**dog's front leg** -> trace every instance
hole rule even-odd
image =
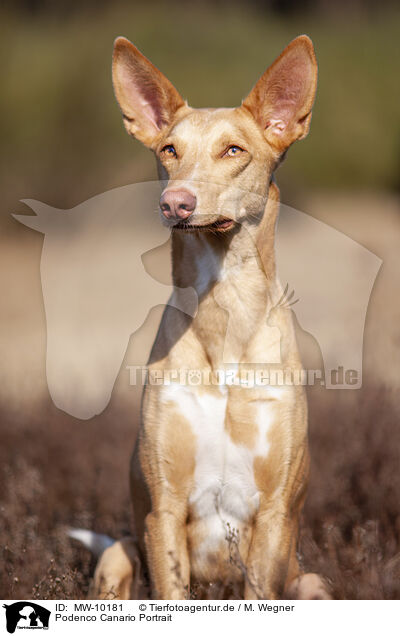
[[[186,532],[186,522],[179,513],[179,503],[171,499],[168,509],[151,512],[146,519],[145,541],[149,567],[153,586],[153,594],[155,598],[166,599],[184,599],[189,597],[190,571]]]
[[[139,441],[139,457],[142,470],[150,497],[151,507],[145,521],[145,540],[147,557],[155,599],[183,599],[189,596],[190,571],[187,541],[187,522],[189,494],[192,488],[195,463],[195,439],[189,423],[180,411],[178,403],[165,397],[162,387],[148,386],[145,392],[143,403],[143,424]]]
[[[246,565],[245,588],[245,599],[279,599],[283,596],[286,581],[294,579],[298,574],[298,565],[296,557],[296,548],[298,529],[298,521],[288,516],[288,512],[279,508],[269,508],[265,510],[260,509],[256,518],[248,557]]]
[[[332,598],[327,584],[319,575],[312,573],[301,574],[296,552],[298,535],[298,512],[291,514],[287,511],[277,508],[258,515],[256,521],[247,562],[245,582],[245,599],[269,599],[274,600],[282,598],[302,600],[309,600],[313,599],[328,600]]]
[[[271,466],[267,457],[258,469],[264,476],[263,485],[260,484],[260,504],[255,521],[246,565],[245,596],[249,598],[280,599],[285,593],[287,585],[299,576],[299,566],[296,553],[298,537],[300,512],[303,506],[306,491],[309,460],[307,444],[300,438],[290,446],[298,449],[294,453],[285,451],[285,444],[281,445],[281,452],[275,447],[277,463]],[[273,475],[277,478],[274,484]]]

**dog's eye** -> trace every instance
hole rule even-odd
[[[233,157],[238,155],[244,152],[244,150],[240,147],[236,145],[231,145],[233,146],[229,146],[223,154],[222,156],[225,157]]]
[[[161,151],[163,153],[167,156],[170,157],[177,157],[177,154],[174,146],[170,144],[165,146],[164,146]]]

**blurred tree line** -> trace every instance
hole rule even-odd
[[[127,36],[165,73],[192,107],[237,106],[261,74],[290,40],[301,33],[307,33],[314,41],[319,67],[319,81],[310,134],[306,141],[295,145],[279,173],[283,201],[296,205],[299,193],[311,190],[368,190],[396,192],[400,191],[400,153],[399,72],[400,8],[390,0],[383,0],[378,4],[369,0],[249,0],[245,2],[174,0],[149,2],[93,0],[3,0],[0,10],[0,79],[2,90],[0,105],[0,136],[3,144],[0,156],[1,219],[8,218],[20,198],[36,198],[60,207],[70,207],[106,189],[157,177],[151,152],[125,134],[112,88],[111,75],[112,42],[117,35]]]
[[[232,6],[232,4],[243,4],[281,16],[289,16],[313,13],[321,16],[353,14],[372,16],[378,12],[393,10],[399,3],[395,0],[380,0],[377,4],[376,0],[247,0],[242,3],[238,0],[232,3],[232,0],[214,0],[212,4]],[[23,11],[33,15],[39,15],[45,13],[64,15],[82,11],[96,12],[111,4],[110,0],[80,0],[76,2],[69,0],[3,0],[3,6],[16,10]],[[139,0],[121,0],[120,4],[126,4],[132,7],[139,6],[143,3]],[[197,0],[180,0],[181,4],[198,4]]]

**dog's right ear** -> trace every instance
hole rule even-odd
[[[154,148],[161,135],[163,128],[172,123],[173,117],[178,109],[186,104],[169,80],[126,38],[118,37],[114,42],[113,65],[113,82],[115,94],[123,115],[125,126],[129,134],[133,135],[148,147]]]
[[[242,104],[253,116],[263,131],[268,143],[280,153],[284,152],[293,142],[306,136],[310,126],[312,108],[316,91],[317,77],[317,64],[312,42],[307,36],[303,35],[294,39],[262,76]]]

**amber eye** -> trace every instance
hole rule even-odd
[[[236,145],[231,145],[233,146],[228,147],[226,151],[224,152],[223,156],[226,157],[234,157],[244,152],[244,150],[240,147]]]
[[[177,157],[177,154],[174,146],[170,144],[165,146],[164,146],[161,151],[163,153],[167,156],[170,157]]]

